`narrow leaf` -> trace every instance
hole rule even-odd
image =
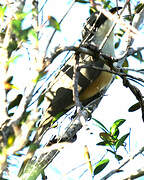
[[[107,132],[109,132],[105,126],[99,121],[94,118],[91,119],[93,120],[97,123],[95,124],[104,131]]]
[[[77,0],[74,2],[85,3],[89,3],[89,1],[87,0]]]
[[[105,160],[100,161],[96,166],[94,170],[94,175],[96,175],[102,171],[108,164],[109,163],[109,159],[105,159]]]
[[[114,154],[116,159],[120,161],[121,159],[122,161],[123,157],[119,155],[116,154],[116,152],[108,149],[106,150],[108,151],[113,154]]]
[[[116,153],[115,158],[119,161],[123,159],[124,158],[120,155],[117,155]]]
[[[109,146],[109,144],[107,142],[103,141],[100,142],[95,145],[107,146]]]
[[[117,128],[123,124],[126,120],[124,119],[119,119],[117,120],[113,123],[112,128],[114,125],[116,129],[117,126]]]
[[[19,31],[21,30],[21,23],[23,23],[19,20],[18,20],[15,19],[11,21],[11,24],[13,32],[14,33],[17,35],[19,35]]]
[[[109,149],[107,149],[107,151],[115,155],[116,153],[116,152]]]
[[[123,146],[123,144],[128,136],[129,136],[129,133],[123,136],[116,142],[116,147],[115,145],[116,149],[116,150],[121,146]]]
[[[86,162],[88,165],[89,169],[92,175],[93,171],[92,164],[91,165],[90,155],[88,149],[88,148],[85,144],[84,149],[84,157],[86,161]]]
[[[15,55],[17,56],[13,56],[8,59],[7,64],[8,66],[10,63],[14,63],[15,62],[17,58],[21,57],[23,55]]]
[[[38,100],[38,107],[44,100],[45,94],[44,94],[40,95],[40,96]]]
[[[139,109],[140,109],[140,103],[139,102],[131,106],[128,110],[129,112],[133,112]]]
[[[37,32],[33,29],[32,28],[29,32],[28,36],[32,36],[37,42],[38,40],[38,36]]]
[[[16,98],[11,102],[10,103],[8,107],[8,110],[12,109],[13,107],[18,106],[23,96],[21,95],[23,94],[18,94]]]

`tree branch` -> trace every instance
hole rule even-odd
[[[76,133],[82,128],[82,124],[79,120],[79,114],[70,124],[61,136],[59,136],[55,135],[54,137],[47,145],[44,153],[42,152],[38,158],[34,157],[28,162],[27,166],[24,170],[24,172],[21,177],[21,179],[26,179],[35,178],[41,173],[41,169],[43,171],[53,160],[60,151],[61,150],[57,148],[59,147],[54,145],[60,144],[63,142],[73,142],[76,136]],[[80,53],[87,54],[94,57],[95,56],[94,52],[84,47],[76,47],[70,46],[72,47],[57,48],[55,54],[54,53],[50,59],[48,58],[51,62],[61,53],[68,50],[73,51],[77,51],[75,52]],[[139,33],[136,29],[131,26],[124,23],[123,20],[116,19],[116,17],[111,14],[106,15],[110,17],[107,17],[111,19],[113,18],[113,21],[117,22],[124,27],[125,31],[129,33],[133,37]],[[103,97],[103,96],[108,88],[107,86],[102,92],[100,97],[91,102],[86,108],[91,110],[90,113],[92,113],[97,107]],[[114,71],[114,69],[107,71],[108,70],[98,68],[98,70],[109,72],[120,75],[125,76],[127,75],[118,71]],[[86,120],[87,122],[89,115],[88,110],[84,109],[82,111],[81,109],[81,114]],[[105,55],[100,54],[100,58],[104,59],[105,63],[107,63],[105,59],[107,59]],[[107,14],[107,11],[100,9],[101,13]],[[117,169],[111,172],[111,174],[113,174],[119,171],[121,171]],[[107,58],[111,60],[112,62],[111,64],[113,65],[113,59],[109,57],[107,57]],[[52,149],[50,151],[48,150],[52,145]],[[79,67],[82,68],[86,68],[86,66],[82,66],[84,67]],[[128,76],[132,78],[132,76],[128,75]],[[143,79],[142,82],[144,82]]]
[[[144,153],[144,147],[142,147],[139,151],[127,160],[123,163],[116,169],[111,171],[105,176],[100,180],[105,180],[112,176],[113,175],[120,172],[122,167],[123,167],[127,164],[132,160],[136,158],[138,155],[142,154],[143,151]]]
[[[142,169],[138,169],[135,173],[133,173],[127,177],[122,180],[131,180],[144,176],[144,168],[140,168]]]

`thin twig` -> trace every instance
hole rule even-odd
[[[140,81],[144,83],[144,80],[142,78],[138,78],[128,74],[120,72],[118,68],[115,67],[115,69],[114,67],[115,71],[113,70],[110,70],[102,68],[96,67],[96,66],[92,64],[87,64],[89,65],[83,65],[78,67],[81,68],[86,68],[91,67],[97,70],[108,72],[119,76],[122,77],[127,77]]]
[[[67,51],[74,51],[79,53],[83,53],[91,56],[95,56],[95,53],[87,48],[78,46],[65,46],[63,47],[59,47],[55,48],[55,52],[53,53],[49,59],[51,62],[59,55],[64,52]]]
[[[74,67],[73,82],[74,80],[73,87],[74,85],[73,91],[73,95],[74,101],[76,105],[78,112],[81,110],[81,104],[79,100],[78,84],[79,74],[79,68],[78,70],[79,64],[79,53],[76,53],[75,56],[75,61],[76,59]]]
[[[142,118],[144,122],[144,103],[142,94],[140,90],[129,82],[125,77],[122,77],[124,86],[129,88],[134,95],[138,101],[139,101],[142,112]]]
[[[46,47],[44,58],[45,58],[50,44],[57,30],[55,29],[52,34],[50,38]],[[62,18],[59,23],[60,25],[62,22],[70,11],[74,5],[75,4],[75,0],[73,0],[72,4],[71,5]]]
[[[100,180],[106,180],[107,179],[116,173],[119,173],[120,172],[122,167],[123,167],[133,159],[137,157],[138,155],[142,154],[143,151],[144,153],[144,147],[142,147],[139,151],[127,160],[121,165],[116,169],[111,171],[105,176]]]

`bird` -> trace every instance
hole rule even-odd
[[[56,116],[62,113],[66,112],[74,106],[73,93],[73,79],[74,67],[76,59],[75,60],[75,55],[67,61],[65,65],[61,68],[59,72],[53,81],[49,85],[48,89],[45,96],[46,96],[47,104],[46,110],[42,119],[39,124],[39,130],[40,134],[48,127],[50,127],[53,120]],[[113,74],[105,71],[98,70],[90,66],[86,68],[81,68],[79,73],[78,84],[79,99],[83,106],[85,106],[93,100],[97,98],[101,91],[108,86],[109,86],[113,79]],[[101,13],[93,13],[87,20],[84,26],[82,33],[82,38],[81,45],[85,47],[95,47],[98,49],[103,40],[110,29],[113,23],[113,22],[106,17]],[[96,67],[110,70],[110,67],[103,62],[98,56],[94,57],[81,53],[79,56],[79,65],[87,65],[92,64]],[[114,31],[113,29],[110,35],[101,50],[102,53],[110,57],[115,57],[114,38]],[[110,9],[110,13],[114,13],[121,9],[121,7],[117,7]]]
[[[45,96],[47,102],[46,105],[46,109],[38,126],[37,131],[35,137],[33,141],[35,143],[40,142],[43,135],[48,128],[50,128],[55,118],[71,109],[75,104],[73,95],[73,91],[74,85],[73,80],[74,68],[76,60],[76,55],[72,56],[60,70],[55,79],[51,81],[47,89]],[[97,98],[101,95],[101,91],[105,88],[110,85],[114,77],[112,73],[107,72],[96,69],[92,66],[87,66],[87,68],[81,68],[79,74],[78,81],[78,85],[79,99],[83,106],[85,106],[92,101]],[[85,23],[82,33],[82,38],[81,45],[90,49],[95,47],[95,48],[99,49],[99,47],[103,41],[106,35],[112,26],[113,22],[106,17],[102,14],[98,13],[92,13]],[[81,53],[80,52],[79,59],[79,65],[89,65],[91,64],[98,68],[102,68],[110,70],[110,67],[103,62],[97,55],[95,57]],[[114,31],[112,30],[110,35],[101,50],[102,53],[106,55],[115,58],[114,37]],[[20,169],[18,176],[20,177],[24,170],[25,166],[29,159],[31,159],[33,153],[29,150],[25,160]],[[110,13],[114,13],[121,9],[121,7],[117,7],[110,9]],[[98,51],[94,52],[97,54]]]

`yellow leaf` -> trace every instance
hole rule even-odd
[[[8,139],[7,143],[8,147],[12,146],[15,138],[14,136],[10,136]]]
[[[84,148],[84,157],[86,161],[86,162],[88,165],[89,169],[92,175],[93,173],[92,165],[90,160],[90,156],[87,145],[85,145]]]
[[[18,90],[18,88],[12,84],[5,82],[5,89],[7,90],[14,89]]]

